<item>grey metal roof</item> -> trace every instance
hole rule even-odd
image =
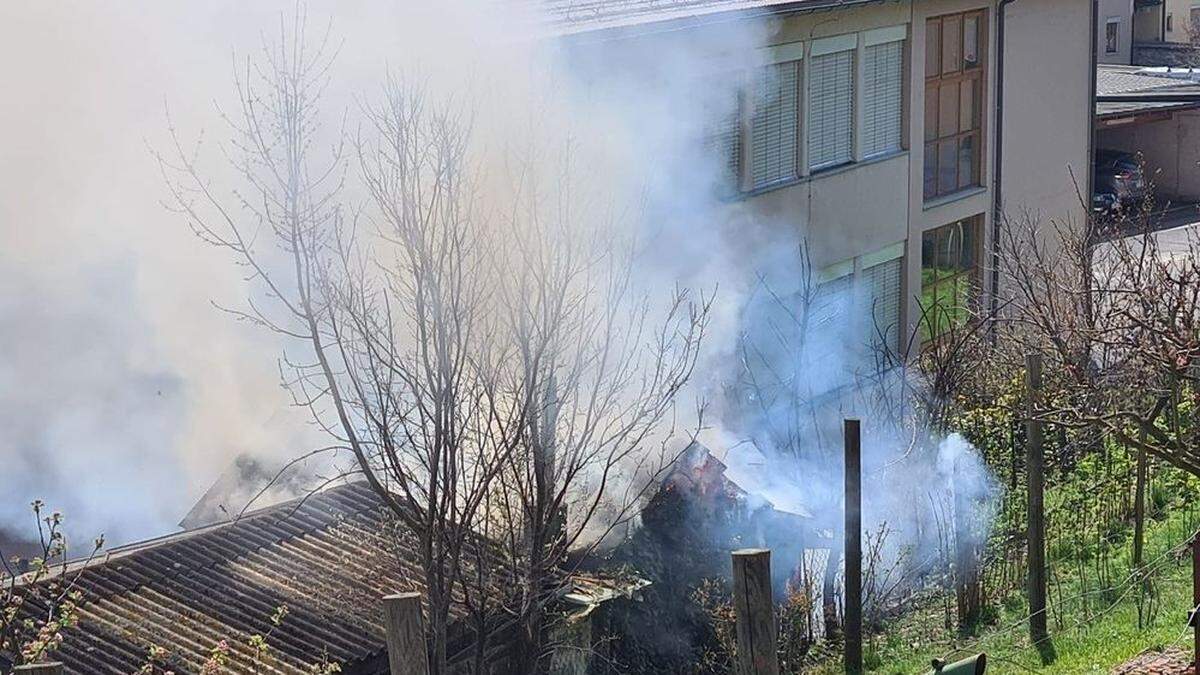
[[[1146,73],[1143,68],[1135,66],[1116,66],[1100,65],[1097,71],[1097,95],[1101,96],[1140,92],[1177,86],[1180,84],[1180,80],[1153,74]]]
[[[289,613],[269,637],[274,658],[269,671],[282,675],[302,675],[327,655],[348,673],[365,670],[385,652],[380,597],[398,590],[424,590],[417,546],[406,546],[392,532],[387,509],[365,482],[355,482],[257,511],[235,520],[123,547],[83,566],[78,588],[82,593],[78,624],[64,632],[64,641],[53,657],[65,663],[67,673],[133,673],[144,663],[151,644],[169,648],[169,667],[178,673],[199,673],[211,647],[227,639],[233,659],[244,664],[250,660],[249,636],[272,630],[270,618],[277,607],[287,605]],[[452,614],[459,619],[464,611],[455,606]]]
[[[701,20],[719,15],[740,13],[750,15],[780,12],[831,9],[883,1],[879,0],[536,0],[548,20],[553,24],[552,32],[568,34],[647,26],[653,24]]]
[[[1171,76],[1162,71],[1156,71],[1136,66],[1101,65],[1097,68],[1096,87],[1096,115],[1101,118],[1127,115],[1145,112],[1185,109],[1200,107],[1200,81],[1185,77]],[[1135,100],[1140,96],[1146,96],[1148,100]]]

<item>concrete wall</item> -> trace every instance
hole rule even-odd
[[[1167,14],[1171,18],[1170,27],[1165,33],[1165,40],[1174,43],[1187,43],[1191,40],[1190,11],[1196,0],[1165,0],[1165,10]]]
[[[1164,33],[1164,4],[1159,4],[1135,9],[1133,17],[1133,42],[1141,42],[1162,41]]]
[[[1003,178],[1004,207],[1009,216],[1027,209],[1045,219],[1071,217],[1081,219],[1084,214],[1072,176],[1079,182],[1079,192],[1086,192],[1089,174],[1088,151],[1091,134],[1092,80],[1089,53],[1077,45],[1085,44],[1090,30],[1090,0],[1021,0],[1008,6],[1005,92]]]
[[[763,48],[888,27],[908,26],[908,72],[906,86],[905,151],[885,159],[853,164],[734,200],[726,206],[730,231],[745,233],[730,245],[750,247],[770,228],[796,228],[806,235],[814,268],[821,269],[904,242],[907,334],[917,319],[916,298],[920,290],[921,241],[923,232],[968,217],[981,216],[983,251],[991,249],[995,140],[996,0],[902,0],[772,20],[764,32]],[[1007,209],[1037,212],[1048,218],[1076,217],[1083,213],[1069,172],[1073,171],[1086,190],[1091,114],[1091,0],[1022,0],[1008,5],[1004,163],[1004,187]],[[980,48],[985,57],[980,187],[928,202],[923,197],[925,19],[969,10],[984,10],[985,29]],[[721,26],[637,37],[663,43],[663,53],[669,53],[673,39],[694,44],[719,41]],[[1132,0],[1100,0],[1107,5],[1124,7],[1124,45],[1128,56]]]
[[[1145,164],[1146,175],[1153,183],[1158,196],[1176,200],[1200,200],[1200,111],[1177,112],[1168,119],[1128,125],[1101,130],[1097,136],[1097,146],[1140,154]]]
[[[1099,17],[1095,39],[1097,58],[1100,63],[1127,65],[1131,63],[1131,51],[1133,28],[1132,24],[1133,12],[1133,0],[1098,0],[1099,10]],[[1119,19],[1118,42],[1118,50],[1114,53],[1106,53],[1106,23],[1111,19]],[[1014,10],[1016,5],[1021,3],[1016,3],[1008,9]]]

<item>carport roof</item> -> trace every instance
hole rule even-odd
[[[1192,79],[1187,74],[1179,73],[1172,75],[1163,70],[1154,70],[1133,66],[1100,65],[1097,70],[1096,87],[1096,115],[1100,118],[1108,118],[1116,116],[1200,107],[1200,81]]]

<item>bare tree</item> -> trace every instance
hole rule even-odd
[[[389,76],[377,101],[360,106],[363,124],[348,146],[341,132],[322,138],[320,102],[334,54],[325,35],[312,49],[301,14],[236,82],[240,108],[229,120],[235,135],[228,152],[241,185],[230,201],[217,193],[173,132],[175,152],[159,158],[176,207],[202,239],[230,252],[262,293],[232,314],[301,344],[305,358],[282,360],[285,384],[334,442],[324,450],[351,453],[354,473],[361,473],[404,528],[420,556],[429,617],[431,672],[448,672],[448,627],[459,612],[467,614],[476,633],[475,668],[484,670],[492,615],[504,607],[516,617],[523,673],[545,665],[545,605],[559,593],[568,551],[596,541],[596,534],[628,518],[649,478],[665,464],[660,437],[677,395],[692,372],[709,307],[679,291],[663,308],[655,308],[631,286],[631,262],[598,221],[584,226],[567,190],[555,191],[552,208],[545,210],[541,191],[525,191],[500,210],[482,184],[488,168],[473,151],[470,94],[437,103],[425,88]],[[341,203],[347,175],[360,181],[367,205],[350,214]]]
[[[1165,249],[1155,228],[1158,219],[1149,196],[1142,205],[1112,214],[1094,214],[1086,223],[1052,222],[1051,228],[1031,217],[1010,224],[1001,247],[1006,290],[1013,295],[1002,338],[1003,354],[1038,351],[1046,355],[1050,394],[1038,414],[1046,420],[1068,428],[1110,433],[1131,447],[1140,448],[1191,473],[1200,475],[1200,454],[1196,449],[1195,428],[1180,423],[1179,410],[1184,397],[1194,396],[1200,343],[1200,243],[1194,231],[1179,232],[1171,249]]]
[[[708,318],[711,299],[692,300],[682,288],[661,297],[651,297],[636,283],[635,246],[615,196],[586,188],[589,182],[575,163],[574,144],[569,137],[550,144],[533,143],[517,158],[515,206],[503,224],[506,267],[514,272],[503,283],[502,312],[515,350],[511,380],[519,384],[525,414],[513,419],[505,438],[519,438],[519,447],[501,474],[495,513],[508,527],[505,540],[520,588],[514,607],[520,620],[521,647],[515,667],[518,672],[542,672],[548,665],[547,602],[555,597],[567,572],[610,532],[624,524],[641,505],[643,496],[688,443],[674,442],[676,398],[692,374]],[[700,425],[700,413],[689,423]]]

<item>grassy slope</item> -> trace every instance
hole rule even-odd
[[[1148,521],[1146,565],[1151,568],[1158,614],[1139,631],[1136,586],[1118,574],[1113,591],[1089,594],[1087,614],[1080,607],[1059,619],[1051,613],[1050,630],[1056,656],[1050,664],[1043,666],[1037,650],[1030,646],[1026,622],[1027,607],[1019,594],[1009,599],[1000,609],[995,622],[980,629],[978,638],[955,639],[943,626],[942,614],[938,606],[914,612],[898,620],[885,636],[877,636],[868,651],[869,672],[904,674],[929,672],[929,661],[936,656],[960,657],[984,650],[990,657],[988,673],[1107,673],[1114,666],[1146,650],[1175,645],[1187,649],[1191,643],[1191,631],[1183,631],[1187,612],[1191,606],[1191,568],[1189,552],[1170,554],[1172,547],[1185,540],[1195,523],[1195,514],[1176,510],[1160,521]],[[843,672],[841,660],[822,663],[812,671],[830,675]],[[1127,545],[1113,561],[1115,570],[1129,570]],[[1062,597],[1078,596],[1082,588],[1075,581],[1063,584]],[[1052,591],[1051,606],[1056,602]]]

